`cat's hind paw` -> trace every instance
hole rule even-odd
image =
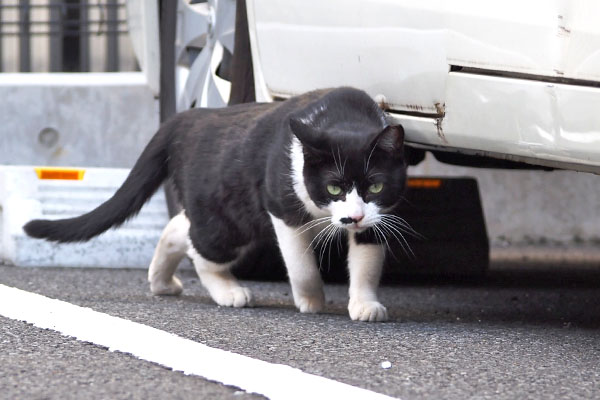
[[[240,287],[234,287],[213,296],[213,300],[220,306],[234,307],[238,308],[240,307],[253,306],[253,299],[251,291],[247,288],[239,286]]]
[[[181,282],[177,277],[173,276],[167,281],[157,279],[150,282],[150,288],[153,295],[172,295],[176,296],[181,294],[183,290],[183,286]]]
[[[357,321],[378,322],[382,322],[388,320],[388,315],[386,307],[380,303],[376,301],[365,301],[351,300],[348,307],[349,312],[351,319]]]

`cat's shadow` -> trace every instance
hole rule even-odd
[[[486,277],[473,280],[407,276],[398,282],[383,284],[379,291],[381,301],[388,309],[391,323],[436,323],[512,325],[531,325],[567,328],[571,327],[600,328],[600,268],[567,268],[555,269],[542,267],[493,270]],[[256,296],[256,309],[294,317],[297,313],[291,295],[291,290],[287,282],[244,281]],[[333,318],[342,322],[348,320],[347,305],[347,283],[326,284],[325,290],[327,301],[324,313],[313,316],[302,316],[302,318]],[[182,301],[214,305],[208,294],[202,289],[192,270],[183,270],[187,295],[182,296]]]

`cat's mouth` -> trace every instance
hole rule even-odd
[[[358,233],[359,233],[371,227],[373,225],[370,223],[365,223],[364,221],[360,221],[352,220],[349,217],[348,219],[342,218],[337,225],[351,232]]]
[[[350,232],[356,233],[360,233],[369,228],[366,226],[360,226],[357,224],[353,224],[351,225],[344,225],[343,227]]]

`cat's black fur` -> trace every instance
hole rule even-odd
[[[325,190],[327,181],[343,186],[357,183],[359,192],[368,200],[366,189],[375,175],[385,181],[385,191],[377,201],[384,208],[392,208],[400,198],[406,178],[406,167],[402,153],[403,132],[401,127],[389,125],[383,112],[366,93],[349,87],[311,92],[279,103],[243,104],[221,109],[193,109],[177,115],[162,126],[144,150],[126,180],[113,197],[92,211],[79,217],[55,221],[35,220],[25,224],[24,229],[30,236],[60,242],[86,241],[112,227],[118,226],[137,213],[165,179],[172,178],[179,198],[191,225],[189,234],[194,247],[204,258],[221,264],[236,259],[240,248],[253,242],[258,238],[273,237],[269,213],[293,226],[299,226],[311,219],[293,188],[289,151],[293,138],[297,137],[303,145],[305,162],[304,177],[309,194],[318,206],[332,200]],[[343,176],[336,172],[335,162],[344,158],[345,170]],[[365,173],[365,163],[369,158],[369,170]],[[366,239],[371,235],[366,232],[361,235]]]

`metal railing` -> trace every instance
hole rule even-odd
[[[125,0],[0,0],[0,72],[72,72],[138,70],[138,68],[129,42]]]

